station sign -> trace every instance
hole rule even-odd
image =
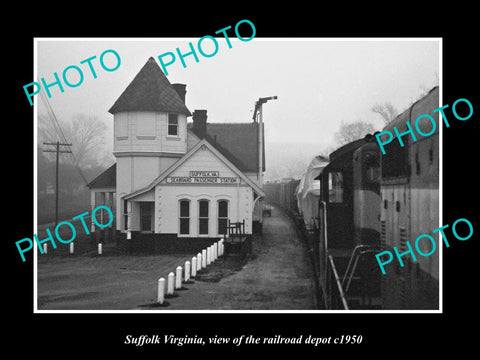
[[[221,177],[219,171],[190,171],[188,176],[174,176],[166,178],[166,183],[173,184],[234,184],[238,183],[240,179],[237,177]]]

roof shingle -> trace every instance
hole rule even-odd
[[[190,116],[192,115],[182,100],[156,62],[152,56],[146,63],[109,110],[113,114],[125,111],[156,111],[183,114]]]
[[[254,122],[249,123],[207,123],[207,135],[206,139],[220,151],[223,155],[243,172],[258,172],[258,123]],[[265,172],[265,156],[263,156],[263,169]],[[193,124],[189,123],[189,129],[193,131]]]
[[[116,163],[115,163],[99,175],[93,180],[89,183],[88,182],[87,187],[91,189],[108,188],[115,188],[116,186]]]

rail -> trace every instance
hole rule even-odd
[[[327,208],[326,203],[325,201],[321,201],[322,206],[324,210],[323,213],[323,222],[325,245],[325,250],[327,249],[328,249],[328,244],[327,225]],[[325,251],[325,259],[326,261],[327,252]]]
[[[328,253],[327,248],[328,250],[327,219],[327,207],[325,201],[320,201],[320,205],[322,206],[323,210],[323,230],[324,234],[323,238],[324,240],[324,244],[320,240],[319,247],[319,268],[320,272],[319,277],[321,285],[322,290],[324,295],[323,297],[325,308],[329,308],[329,303],[328,295],[329,291],[327,291],[328,267],[328,258],[327,260]]]
[[[349,310],[349,309],[343,289],[334,263],[332,255],[328,255],[328,257],[333,276],[335,281],[338,292],[338,297],[340,300],[342,304],[344,310]],[[333,293],[334,292],[330,291],[329,300],[330,304],[329,304],[331,309],[332,307],[332,299]]]
[[[359,260],[362,255],[367,253],[378,252],[378,248],[372,246],[366,245],[357,245],[354,249],[351,256],[348,264],[341,284],[344,288],[346,293],[348,293],[348,290]],[[344,287],[345,282],[346,282],[346,286]]]
[[[326,309],[340,309],[349,310],[344,291],[343,290],[340,278],[337,271],[332,255],[329,255],[328,248],[327,214],[327,208],[325,200],[320,202],[323,209],[323,244],[319,243],[320,249],[319,253],[320,267],[320,281],[323,294],[323,298]]]

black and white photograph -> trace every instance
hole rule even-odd
[[[255,25],[249,21],[235,26],[234,39],[205,37],[191,40],[39,39],[36,43],[38,88],[37,109],[37,233],[42,251],[36,252],[37,310],[263,310],[267,311],[390,310],[440,310],[438,232],[411,245],[412,252],[406,255],[406,242],[440,227],[438,114],[441,65],[441,39],[255,39]],[[389,88],[386,80],[400,84],[403,91]]]
[[[23,163],[14,188],[23,187],[29,191],[11,191],[9,203],[19,209],[8,230],[8,257],[13,264],[18,312],[34,329],[52,327],[64,346],[69,332],[73,337],[72,344],[87,343],[87,333],[104,344],[87,344],[84,349],[117,349],[133,355],[146,348],[159,356],[180,350],[210,351],[303,350],[315,356],[398,344],[395,339],[410,328],[412,346],[447,338],[446,329],[458,328],[470,305],[475,272],[476,214],[470,207],[475,199],[473,162],[477,96],[472,90],[474,76],[466,67],[472,64],[467,32],[460,44],[448,29],[412,32],[373,27],[366,31],[318,31],[312,23],[267,21],[248,13],[214,17],[208,24],[194,21],[182,28],[160,25],[166,31],[127,31],[49,32],[35,31],[21,40],[26,55],[17,65],[25,70],[15,81],[15,105],[23,115],[11,124],[27,132],[25,149],[8,161]],[[471,338],[461,328],[451,341]]]

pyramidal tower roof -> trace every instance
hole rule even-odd
[[[190,116],[192,115],[182,100],[158,65],[153,57],[150,57],[146,63],[109,110],[109,112],[113,114],[126,111],[156,111],[183,114]]]

